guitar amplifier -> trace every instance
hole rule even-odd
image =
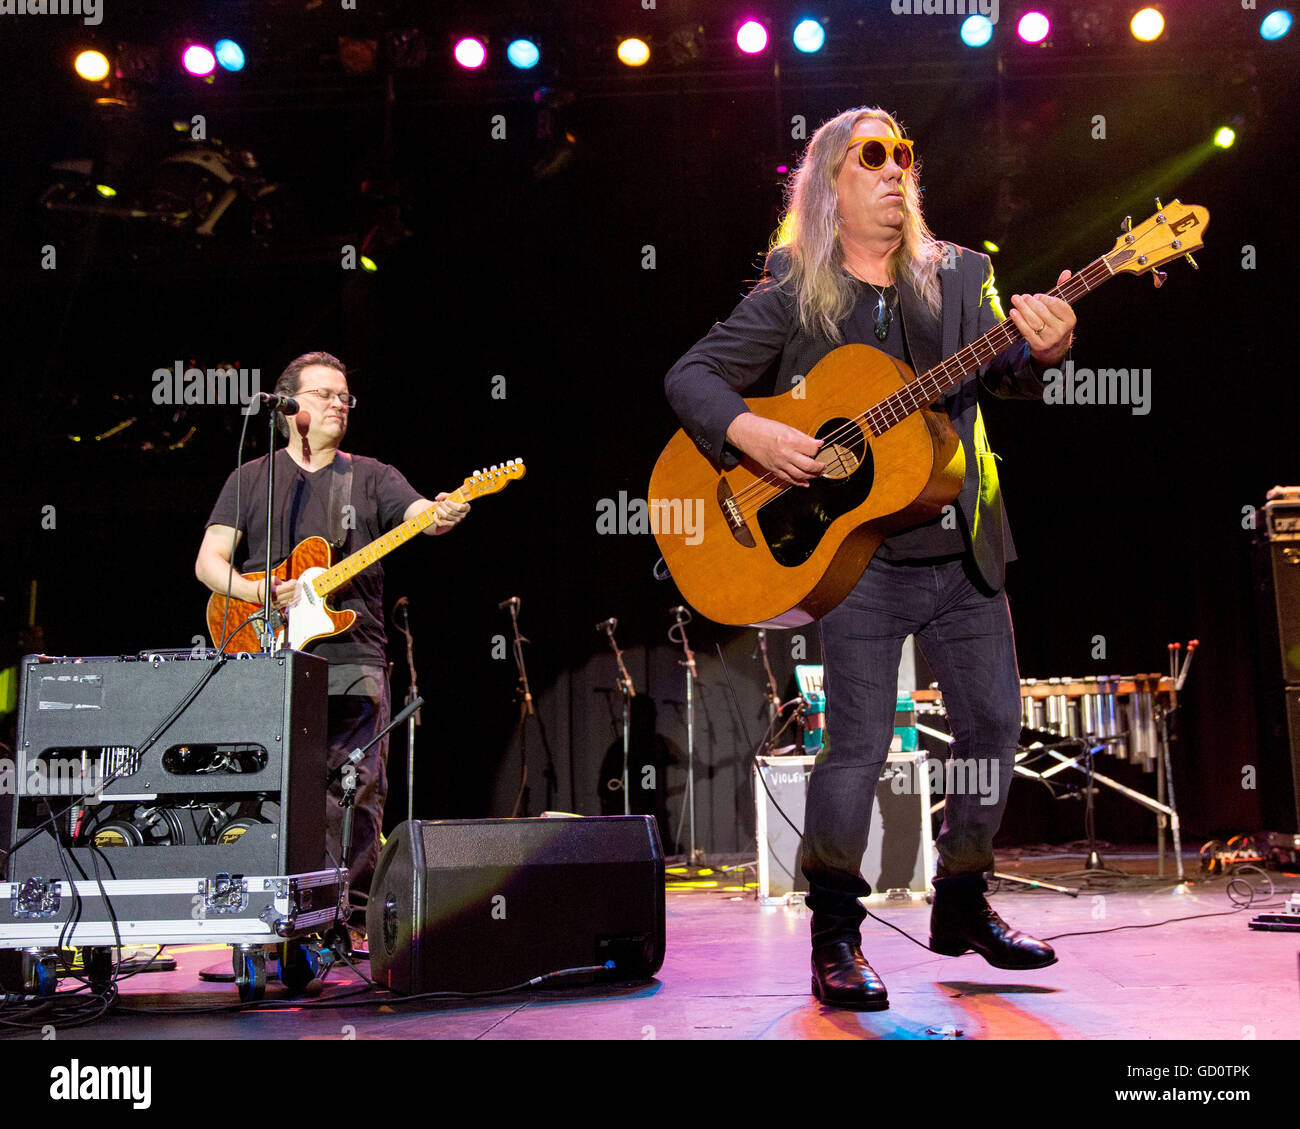
[[[862,860],[861,873],[872,887],[871,901],[882,901],[893,895],[921,896],[928,892],[936,861],[931,825],[931,795],[926,750],[890,753],[878,783],[872,810],[867,849]],[[811,756],[756,757],[755,775],[762,772],[762,780],[754,779],[758,852],[759,898],[761,905],[786,904],[795,895],[807,892],[808,886],[801,868],[801,845],[807,789],[816,758]]]
[[[325,783],[328,663],[297,651],[241,658],[191,657],[189,652],[140,658],[54,658],[30,655],[22,661],[16,751],[8,816],[0,830],[6,851],[2,878],[14,882],[104,878],[119,881],[222,875],[288,875],[316,873],[332,865],[325,855]]]

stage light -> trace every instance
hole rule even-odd
[[[995,254],[1000,252],[1000,246],[991,240],[985,240],[981,243],[984,249],[991,254]]]
[[[799,51],[806,53],[813,53],[819,51],[825,44],[825,30],[816,19],[803,19],[795,28],[792,36],[794,45]]]
[[[1292,25],[1292,14],[1286,10],[1275,10],[1265,17],[1261,24],[1260,33],[1263,38],[1271,41],[1280,39],[1288,33]]]
[[[484,65],[487,55],[486,46],[481,40],[471,37],[466,37],[459,40],[455,45],[453,53],[456,61],[460,66],[466,69],[476,69]]]
[[[115,189],[108,185],[102,184],[98,184],[95,186],[98,193],[105,199],[114,197],[118,194]]]
[[[1151,42],[1158,38],[1163,33],[1165,22],[1163,15],[1155,8],[1148,7],[1137,12],[1132,18],[1130,25],[1130,30],[1135,38],[1143,42]]]
[[[991,40],[994,28],[988,17],[981,15],[971,15],[962,23],[960,34],[962,40],[968,47],[977,48],[987,45]]]
[[[617,55],[620,61],[629,66],[636,67],[644,65],[650,57],[650,49],[644,41],[638,38],[627,38],[620,42],[617,49]]]
[[[768,44],[768,32],[764,25],[754,20],[750,20],[743,23],[736,33],[736,44],[743,53],[753,55],[762,52]]]
[[[1231,127],[1225,126],[1218,129],[1214,137],[1214,144],[1218,147],[1224,149],[1230,148],[1233,144],[1235,140],[1235,132]]]
[[[1017,26],[1017,33],[1025,43],[1036,44],[1043,42],[1047,37],[1050,31],[1050,21],[1046,15],[1038,11],[1030,11],[1022,16]]]
[[[230,39],[219,39],[215,45],[215,58],[222,68],[228,71],[235,72],[242,70],[246,63],[245,55],[241,47],[234,41]]]
[[[74,69],[79,76],[90,82],[100,82],[108,76],[110,69],[109,61],[104,54],[96,50],[86,50],[78,54],[74,62]]]
[[[378,267],[374,260],[364,254],[360,256],[360,262],[364,272],[373,273],[377,272]]]
[[[536,44],[526,39],[516,39],[508,45],[506,53],[508,61],[516,68],[526,70],[535,67],[540,59],[540,51]]]
[[[215,69],[216,61],[212,52],[206,47],[194,43],[186,47],[182,57],[183,68],[190,74],[201,77],[211,74]]]

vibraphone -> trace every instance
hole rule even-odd
[[[1022,739],[1030,738],[1017,753],[1016,774],[1045,781],[1071,767],[1156,813],[1159,873],[1164,875],[1165,829],[1171,829],[1178,878],[1182,880],[1181,835],[1169,762],[1167,716],[1178,704],[1175,678],[1153,674],[1021,679]],[[1084,759],[1102,751],[1156,775],[1156,797],[1151,797],[1084,765]],[[911,692],[919,715],[946,716],[938,684]],[[1037,772],[1025,762],[1044,756],[1056,762]],[[952,738],[921,723],[918,716],[918,730],[948,740]]]

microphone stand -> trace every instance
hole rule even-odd
[[[545,778],[546,782],[546,812],[554,809],[556,776],[551,748],[540,716],[536,713],[527,675],[522,645],[531,641],[521,635],[517,616],[522,603],[519,597],[511,597],[499,604],[499,608],[510,611],[513,635],[512,650],[518,674],[515,691],[515,699],[520,707],[519,724],[521,755],[521,784],[512,818],[521,814],[526,816],[528,808],[526,737],[528,717],[532,717],[536,720],[546,760]]]
[[[399,627],[406,639],[406,655],[408,664],[409,680],[408,690],[404,700],[405,706],[419,699],[416,669],[413,660],[413,637],[409,623],[409,598],[403,597],[396,602],[394,613],[400,608],[403,616],[403,623]],[[417,709],[407,718],[407,791],[408,795],[407,812],[407,821],[413,821],[414,772],[415,756],[415,729],[421,722],[421,711]]]
[[[618,621],[611,617],[598,626],[596,630],[604,630],[614,653],[619,672],[618,684],[623,697],[623,764],[621,782],[624,799],[624,815],[630,815],[630,799],[628,773],[630,753],[630,702],[635,696],[635,690],[631,677],[624,664],[622,654],[614,638],[614,629]]]
[[[670,610],[676,621],[668,632],[669,641],[681,643],[685,658],[678,663],[686,668],[687,766],[686,807],[689,814],[689,842],[688,865],[694,867],[705,865],[703,855],[696,847],[696,823],[694,761],[695,728],[693,687],[697,675],[694,655],[687,638],[685,627],[692,617],[690,612],[683,605]],[[674,632],[680,632],[679,638]],[[677,834],[680,838],[680,826]]]
[[[767,679],[764,698],[768,705],[769,721],[768,734],[765,740],[764,754],[770,753],[775,743],[775,724],[780,712],[781,701],[776,682],[770,667],[766,643],[766,630],[758,629],[758,640]]]
[[[272,537],[274,506],[274,463],[277,411],[272,407],[268,410],[269,422],[269,440],[268,444],[266,500],[267,510],[266,537],[266,552],[262,627],[259,638],[262,653],[273,653],[275,649],[275,632],[271,617],[273,600],[272,583]]]

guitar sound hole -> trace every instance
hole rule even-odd
[[[860,425],[843,417],[825,421],[815,434],[824,444],[817,457],[827,469],[806,488],[787,489],[758,509],[757,523],[776,561],[784,567],[796,567],[806,562],[816,550],[829,526],[839,517],[862,504],[869,495],[874,484],[874,461],[870,446]]]

